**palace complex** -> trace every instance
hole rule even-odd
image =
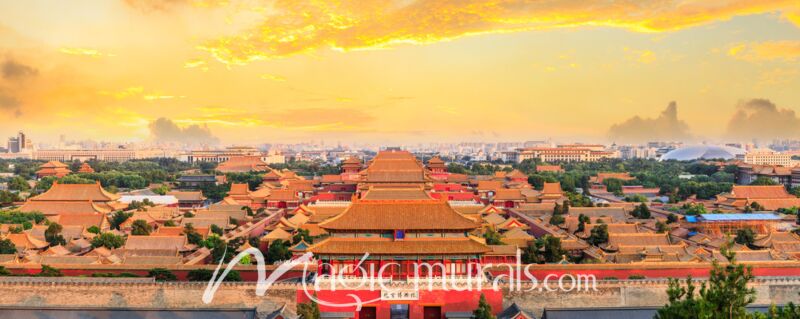
[[[15,274],[34,273],[43,265],[54,266],[70,276],[91,276],[96,273],[147,275],[154,268],[167,269],[180,280],[194,279],[192,270],[212,269],[225,246],[232,254],[255,246],[269,259],[268,272],[282,262],[310,252],[315,257],[309,265],[320,283],[327,283],[334,274],[349,280],[366,276],[389,282],[406,283],[416,278],[469,277],[484,281],[502,274],[502,270],[523,263],[535,263],[529,274],[541,280],[549,274],[586,273],[600,278],[642,276],[657,278],[706,274],[713,260],[726,261],[720,250],[738,231],[752,230],[752,242],[730,246],[739,261],[753,265],[756,277],[800,276],[800,237],[794,231],[794,215],[780,213],[800,206],[800,200],[781,186],[736,185],[712,199],[689,198],[679,206],[667,204],[657,188],[647,188],[628,172],[598,172],[580,182],[589,187],[582,193],[553,179],[533,180],[519,169],[508,168],[483,175],[449,173],[447,160],[438,156],[421,157],[405,150],[387,149],[370,157],[342,156],[339,174],[301,175],[292,170],[271,168],[259,155],[230,155],[218,165],[216,173],[204,175],[187,174],[148,189],[111,192],[99,183],[67,184],[55,179],[50,187],[20,203],[15,210],[26,213],[40,212],[43,220],[0,224],[0,240],[9,239],[17,253],[0,255],[0,265]],[[398,300],[375,291],[350,291],[364,299],[379,298],[360,310],[320,306],[327,317],[368,319],[391,317],[404,310],[408,318],[455,318],[474,308],[481,294],[485,294],[496,311],[515,308],[502,304],[502,294],[490,291],[464,292],[454,295],[441,290],[414,293],[402,309],[395,309]],[[99,174],[87,163],[69,166],[59,162],[47,162],[36,172],[40,183],[75,173],[85,178]],[[235,267],[245,282],[259,278],[254,258]],[[564,174],[562,165],[541,164],[534,171],[546,174]],[[106,246],[95,240],[100,236],[119,236],[121,244]],[[295,280],[303,274],[299,266],[284,274],[281,280]],[[211,187],[225,190],[215,201],[204,193]],[[56,242],[48,230],[53,223],[61,225]],[[697,214],[677,214],[682,209],[703,206]],[[621,181],[618,191],[610,191],[611,180]],[[336,293],[323,290],[318,294],[336,299]],[[227,182],[236,176],[248,176],[247,181]],[[160,196],[152,190],[167,188]],[[587,145],[586,152],[599,152]],[[456,297],[467,302],[451,302]]]

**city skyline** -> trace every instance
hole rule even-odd
[[[34,141],[54,143],[62,133],[73,139],[131,141],[200,139],[225,145],[316,140],[392,144],[426,142],[558,140],[612,143],[642,140],[745,141],[755,137],[784,138],[800,134],[797,116],[800,78],[800,6],[790,1],[665,2],[647,5],[600,3],[577,6],[565,1],[534,5],[510,1],[495,5],[478,1],[465,5],[455,2],[428,3],[401,1],[367,5],[349,1],[336,6],[317,2],[203,1],[127,1],[85,2],[81,4],[37,2],[0,4],[5,15],[0,21],[0,67],[0,116],[7,124],[0,131],[8,137],[19,131],[37,132]],[[589,17],[579,13],[589,7],[595,12]]]

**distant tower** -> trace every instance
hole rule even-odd
[[[357,173],[361,170],[362,166],[361,160],[356,157],[353,156],[348,158],[344,161],[342,163],[342,173],[353,174]]]

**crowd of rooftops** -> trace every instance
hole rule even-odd
[[[41,164],[30,186],[49,178],[51,187],[14,203],[0,212],[0,265],[108,265],[121,268],[162,267],[209,264],[250,247],[259,248],[273,264],[309,251],[337,254],[327,249],[357,249],[352,246],[331,246],[331,232],[341,231],[331,222],[368,201],[401,206],[410,202],[442,204],[469,223],[467,238],[481,245],[477,250],[485,262],[516,262],[517,249],[522,251],[523,262],[565,264],[590,263],[630,264],[667,263],[697,263],[725,259],[719,252],[721,246],[730,246],[741,262],[800,261],[800,237],[797,230],[797,209],[800,199],[781,184],[734,185],[712,197],[695,195],[675,200],[661,189],[640,183],[639,177],[625,171],[600,171],[571,185],[558,176],[568,175],[572,166],[566,163],[533,163],[527,168],[508,166],[488,174],[455,173],[453,164],[437,156],[409,161],[410,152],[383,151],[374,158],[349,157],[338,165],[339,173],[305,177],[292,170],[273,168],[256,156],[235,156],[217,166],[214,173],[182,172],[171,181],[111,193],[99,183],[70,183],[65,177],[96,172],[90,164],[70,165],[54,161]],[[403,206],[393,216],[401,225],[404,214],[421,206]],[[208,188],[224,188],[223,197],[206,196]],[[227,180],[233,174],[245,174],[251,177],[245,182]],[[375,206],[373,214],[393,214],[384,207]],[[723,167],[731,164],[709,162],[704,165]],[[419,252],[426,253],[432,247],[422,247]],[[227,256],[220,251],[227,247]]]

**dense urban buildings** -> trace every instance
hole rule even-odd
[[[6,165],[32,165],[33,171],[25,176],[28,195],[0,210],[0,241],[8,240],[16,253],[0,255],[1,265],[13,273],[37,271],[46,264],[71,275],[96,276],[102,273],[147,277],[156,269],[175,275],[176,280],[197,280],[198,272],[247,249],[258,249],[272,266],[312,253],[314,258],[304,266],[313,267],[318,285],[338,285],[332,276],[375,278],[404,285],[418,278],[457,278],[462,285],[475,280],[489,282],[507,266],[536,265],[531,275],[542,280],[550,271],[587,272],[601,278],[670,278],[675,266],[702,274],[715,261],[728,261],[720,250],[730,244],[738,261],[752,265],[756,276],[799,276],[800,248],[796,216],[800,203],[795,186],[795,167],[747,163],[739,158],[704,160],[704,155],[685,162],[652,158],[618,159],[618,146],[564,144],[553,147],[521,148],[511,151],[531,158],[499,157],[493,162],[391,148],[372,153],[366,150],[319,150],[313,160],[293,158],[289,161],[271,164],[266,158],[280,153],[242,147],[191,153],[206,156],[187,162],[171,157],[177,171],[151,163],[168,159],[73,158],[69,161],[24,159],[7,160]],[[446,317],[471,310],[483,294],[496,312],[522,309],[505,303],[511,296],[498,291],[464,291],[452,296],[470,303],[439,303],[449,293],[441,288],[426,290],[404,288],[409,302],[403,310],[414,316]],[[389,317],[396,299],[387,292],[360,310],[319,305],[322,315],[358,318]],[[255,258],[235,266],[237,279],[252,282],[259,277]],[[679,182],[673,190],[647,176],[671,168],[679,167],[681,174],[658,177],[668,183]],[[357,289],[350,292],[362,299],[372,298],[374,290]],[[304,267],[295,267],[281,279],[295,281]],[[332,290],[316,291],[319,297],[338,300]],[[309,302],[306,295],[299,292],[295,303]],[[533,317],[547,308],[529,308]]]

